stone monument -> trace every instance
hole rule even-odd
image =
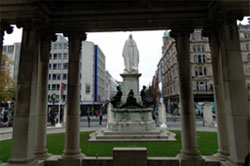
[[[205,102],[203,106],[203,122],[204,126],[210,127],[214,127],[214,123],[212,113],[212,104],[211,106],[210,102]]]
[[[165,128],[157,128],[152,116],[153,109],[149,106],[143,105],[143,103],[139,91],[139,78],[141,75],[138,71],[139,56],[139,52],[136,45],[136,43],[133,39],[131,34],[128,40],[126,40],[123,50],[122,56],[124,57],[124,73],[120,74],[123,79],[123,91],[120,103],[116,104],[109,104],[108,108],[107,123],[107,127],[97,131],[90,135],[89,141],[175,141],[175,134],[170,132]]]

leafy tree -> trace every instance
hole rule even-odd
[[[6,54],[2,54],[2,58],[0,74],[0,103],[5,103],[3,102],[11,101],[14,97],[15,99],[16,84],[12,77],[10,76],[11,66],[14,65],[14,62],[11,60],[9,58]]]

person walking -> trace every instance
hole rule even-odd
[[[102,113],[100,113],[99,118],[99,123],[100,127],[102,124],[102,120],[103,118]]]
[[[89,113],[87,116],[88,123],[88,127],[90,127],[90,123],[91,121]]]

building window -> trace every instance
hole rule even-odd
[[[202,76],[203,75],[203,71],[202,67],[199,67],[199,76]]]
[[[8,53],[12,53],[14,50],[14,46],[8,46]]]
[[[61,70],[61,64],[59,64],[61,63],[57,64],[57,69],[60,70]]]
[[[57,75],[55,74],[53,74],[52,77],[53,80],[56,80],[57,79]]]
[[[204,84],[205,83],[201,82],[199,84],[199,90],[200,90],[204,91],[205,89]]]
[[[206,63],[206,57],[207,56],[203,55],[203,63]]]
[[[64,49],[68,49],[68,44],[66,43],[64,43]]]
[[[56,90],[56,84],[52,84],[52,90]]]
[[[244,36],[245,39],[250,39],[250,33],[245,33]]]
[[[68,54],[66,53],[63,54],[63,59],[67,59],[68,58]]]
[[[61,74],[57,74],[56,78],[57,80],[61,80]]]
[[[56,90],[60,90],[60,84],[56,84]]]
[[[61,59],[62,58],[62,54],[60,53],[58,53],[57,56],[58,56],[57,59]]]
[[[63,80],[66,80],[67,78],[67,74],[63,74]]]
[[[53,70],[56,70],[57,68],[57,64],[53,64]]]
[[[63,69],[68,69],[68,63],[64,63],[63,65]]]
[[[246,44],[246,47],[247,51],[250,51],[250,44]]]
[[[247,55],[248,62],[250,62],[250,54]]]
[[[53,54],[53,59],[58,59],[57,54]]]
[[[60,44],[58,45],[59,49],[62,49],[62,43],[58,43]]]
[[[196,54],[194,57],[194,62],[197,63],[198,63],[198,56]]]
[[[58,44],[54,44],[54,49],[58,49]]]
[[[90,93],[90,84],[86,83],[85,88],[85,93],[88,94]]]
[[[213,84],[210,84],[210,90],[213,90]]]
[[[196,66],[195,69],[195,76],[198,76],[198,70]]]
[[[201,63],[202,63],[202,59],[201,55],[198,55],[198,62]]]
[[[5,52],[6,54],[7,50],[7,46],[3,46],[3,48],[2,52]]]
[[[204,75],[207,75],[207,70],[205,65],[204,68]]]

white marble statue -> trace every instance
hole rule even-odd
[[[138,73],[139,54],[136,43],[133,39],[131,34],[130,33],[128,41],[127,39],[126,41],[123,49],[123,54],[122,54],[124,58],[124,64],[125,66],[124,73]]]

